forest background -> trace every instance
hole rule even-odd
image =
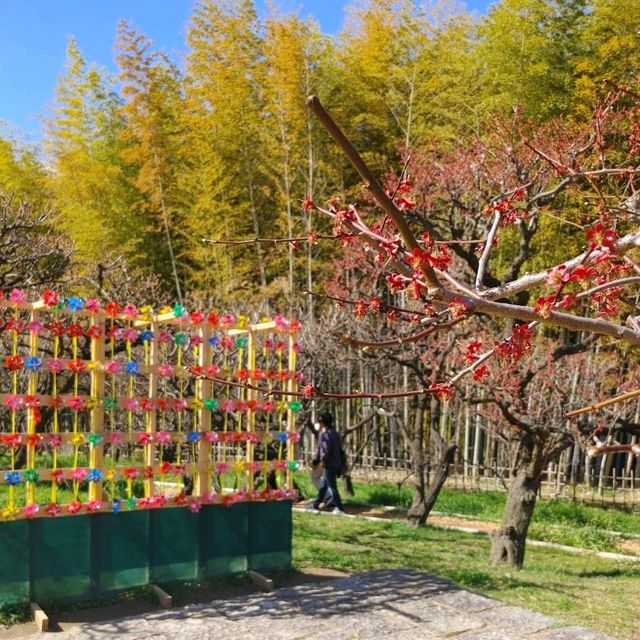
[[[0,147],[0,182],[7,193],[53,212],[48,224],[72,240],[73,264],[65,276],[97,278],[121,255],[130,273],[154,280],[157,294],[176,299],[178,291],[224,307],[232,301],[262,301],[275,309],[300,304],[300,292],[330,275],[330,257],[339,251],[301,242],[299,247],[211,247],[200,239],[306,236],[311,229],[322,233],[322,220],[311,222],[300,206],[306,195],[321,203],[333,197],[345,202],[361,200],[360,181],[305,107],[306,95],[316,93],[379,176],[400,173],[406,154],[416,150],[442,153],[468,145],[491,129],[493,118],[511,114],[516,104],[522,114],[541,122],[555,117],[588,118],[602,80],[626,81],[638,65],[638,8],[613,0],[556,2],[545,0],[509,0],[493,5],[487,16],[478,19],[443,3],[424,5],[411,1],[372,0],[352,6],[343,31],[336,37],[324,36],[314,22],[276,13],[260,22],[252,1],[195,3],[187,32],[185,59],[178,65],[129,23],[120,23],[114,49],[119,72],[115,78],[84,59],[74,40],[69,40],[65,72],[60,76],[50,113],[45,114],[44,139],[38,148],[22,145],[18,139],[5,137]]]

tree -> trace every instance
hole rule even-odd
[[[628,86],[640,72],[640,46],[638,32],[640,21],[640,6],[636,3],[629,3],[618,0],[592,0],[592,12],[582,34],[582,53],[577,62],[577,78],[575,96],[576,108],[588,116],[590,111],[590,105],[597,99],[599,87],[605,80],[614,85]]]
[[[121,156],[132,186],[139,195],[135,205],[140,222],[138,261],[145,270],[159,275],[174,290],[178,300],[182,302],[181,278],[177,264],[180,258],[182,271],[188,264],[188,236],[185,232],[184,198],[179,184],[180,166],[186,156],[183,148],[184,134],[180,115],[182,111],[181,80],[178,71],[165,55],[150,50],[153,43],[124,20],[119,24],[116,45],[116,58],[120,71],[121,91],[124,103],[119,110],[125,124],[120,134],[122,145]]]
[[[316,25],[311,22],[304,23],[294,15],[286,16],[273,15],[266,20],[263,47],[265,59],[263,84],[264,90],[264,110],[268,115],[268,144],[279,160],[270,167],[269,178],[275,187],[274,197],[276,209],[285,212],[285,219],[277,221],[279,228],[285,228],[288,238],[310,232],[307,220],[300,218],[301,209],[295,195],[306,194],[310,199],[314,197],[323,148],[319,141],[317,123],[303,103],[309,93],[325,92],[326,81],[323,64],[328,50],[326,39],[321,36]],[[300,284],[295,282],[297,273],[294,246],[288,243],[288,277],[287,296],[290,307],[294,302],[294,290],[299,288]],[[307,244],[306,268],[306,288],[312,289],[313,276],[311,244]]]
[[[587,0],[503,0],[490,7],[488,14],[479,27],[480,42],[475,52],[482,65],[481,75],[485,107],[490,111],[505,114],[517,105],[527,116],[540,120],[569,113],[572,104],[575,79],[575,67],[582,52],[583,34],[587,18]]]
[[[274,215],[265,198],[264,177],[260,160],[266,156],[263,131],[262,98],[258,82],[263,75],[263,63],[256,11],[252,0],[203,0],[196,4],[187,36],[190,51],[188,56],[185,81],[186,102],[185,117],[189,131],[188,146],[192,154],[191,175],[187,177],[194,204],[192,228],[203,238],[229,237],[231,230],[240,236],[252,233],[257,238],[271,223]],[[259,276],[256,282],[246,261],[241,265],[242,254],[228,251],[216,257],[225,266],[219,271],[228,281],[219,283],[221,289],[245,291],[245,295],[254,295],[258,285],[265,290],[267,283],[267,267],[264,249],[259,245],[256,250]]]
[[[39,208],[0,189],[0,290],[9,291],[14,288],[37,288],[54,286],[68,277],[71,266],[71,246],[68,238],[54,230],[52,223],[53,215],[50,209]]]
[[[53,115],[46,120],[45,147],[51,159],[51,185],[61,227],[72,238],[77,249],[77,261],[88,270],[98,257],[117,252],[130,255],[136,252],[136,219],[130,212],[133,198],[124,168],[121,164],[119,135],[124,125],[118,113],[119,100],[99,70],[92,66],[88,67],[74,41],[69,39],[65,72],[58,82]]]
[[[487,326],[495,333],[501,317],[509,320],[508,333],[491,348],[468,351],[469,365],[448,379],[424,387],[416,393],[433,393],[445,400],[450,399],[455,385],[470,373],[480,382],[489,372],[486,362],[497,356],[504,362],[518,362],[532,348],[532,330],[541,324],[559,327],[579,336],[608,336],[634,347],[640,345],[640,332],[620,324],[621,305],[640,280],[631,274],[624,255],[640,244],[640,234],[628,212],[635,211],[635,200],[627,198],[626,188],[634,194],[638,171],[627,167],[637,164],[636,114],[639,105],[629,106],[625,91],[596,109],[594,121],[583,131],[553,123],[554,137],[546,136],[547,150],[540,147],[544,134],[535,142],[525,126],[518,136],[526,141],[519,150],[505,140],[506,165],[494,148],[486,162],[470,163],[465,149],[459,162],[472,169],[470,175],[449,174],[430,191],[423,189],[425,207],[431,207],[429,232],[418,237],[411,226],[418,217],[411,197],[413,186],[408,180],[385,192],[353,147],[314,97],[308,103],[365,181],[376,204],[384,211],[385,219],[368,221],[356,206],[342,208],[336,203],[329,208],[313,207],[333,219],[335,236],[366,248],[372,269],[383,269],[390,292],[408,292],[417,302],[398,312],[409,314],[421,327],[412,338],[420,340],[476,314],[493,319]],[[503,538],[497,538],[493,557],[520,566],[529,520],[536,500],[528,498],[544,466],[567,442],[567,429],[557,441],[549,428],[535,429],[529,421],[511,421],[522,433],[518,442],[523,454],[515,474],[504,529],[509,529],[510,551]],[[531,241],[539,227],[529,223],[547,208],[566,205],[565,195],[575,191],[587,206],[578,212],[592,221],[586,228],[584,250],[576,256],[536,273],[520,274],[528,259]],[[498,279],[488,271],[498,232],[511,224],[520,229],[519,251],[511,254],[511,263]],[[384,308],[379,299],[349,301],[357,315],[376,314]],[[486,234],[480,256],[461,247],[478,240],[465,234],[471,229],[477,234],[486,225]],[[454,240],[441,240],[461,257],[463,262],[452,261],[450,253],[438,242],[446,226],[435,216],[439,212]],[[308,397],[327,395],[310,386],[303,390]],[[608,158],[620,160],[620,153],[627,154],[619,167],[606,164]],[[555,214],[571,226],[571,213],[565,218],[561,209]],[[535,307],[527,305],[530,295],[537,296]],[[598,198],[595,209],[588,204],[593,195]],[[439,180],[427,172],[435,186]]]
[[[43,207],[50,196],[46,184],[46,172],[37,158],[36,151],[10,138],[0,138],[0,188],[4,193],[11,194],[15,199],[24,200],[37,207]]]

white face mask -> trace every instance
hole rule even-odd
[[[319,422],[315,422],[313,426],[314,426],[315,430],[318,431],[320,430],[320,426],[321,426]]]

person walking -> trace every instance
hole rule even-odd
[[[340,437],[334,427],[332,413],[324,412],[319,416],[320,432],[316,453],[311,465],[315,467],[321,464],[323,469],[318,495],[306,508],[318,510],[321,503],[325,502],[333,505],[332,514],[344,514],[344,507],[337,486],[337,475],[342,466],[341,449],[341,442]],[[324,502],[328,496],[330,500]]]

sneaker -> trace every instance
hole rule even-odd
[[[332,514],[337,515],[345,515],[345,512],[337,507],[335,507],[331,512]]]
[[[319,511],[318,507],[312,502],[311,502],[307,504],[306,504],[304,508],[308,510]]]

